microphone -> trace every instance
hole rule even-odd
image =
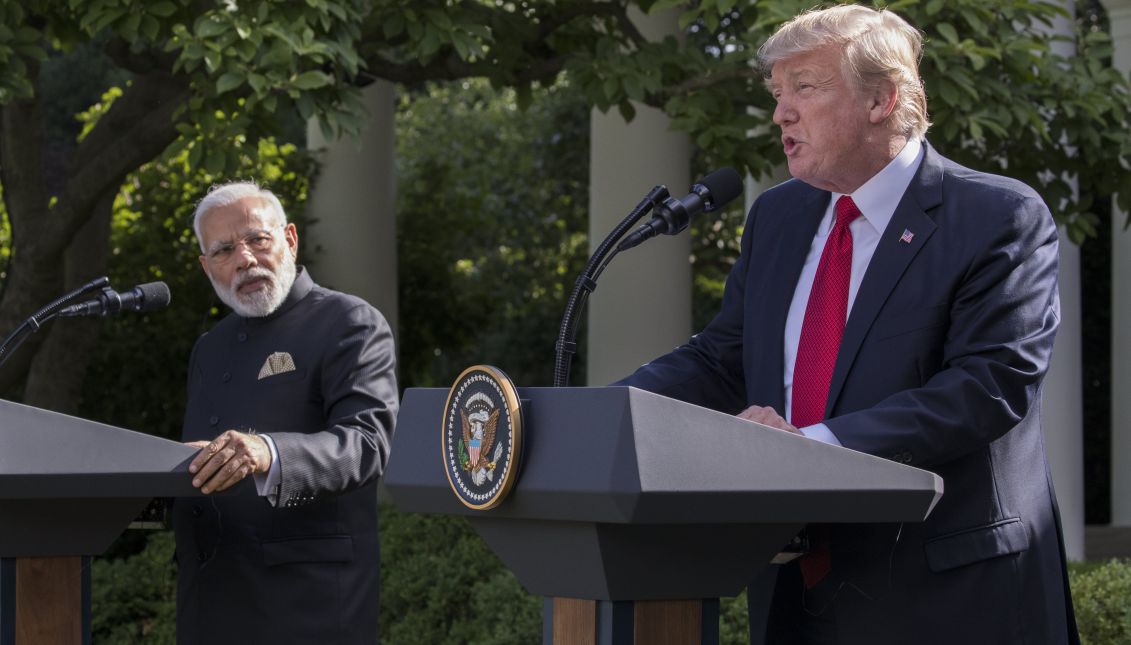
[[[738,197],[742,192],[743,187],[741,177],[733,168],[725,167],[711,173],[692,186],[688,195],[680,199],[669,197],[656,205],[652,219],[622,240],[617,247],[618,252],[634,247],[658,234],[675,235],[686,229],[692,217],[700,213],[714,211]]]
[[[97,297],[78,304],[69,306],[58,312],[59,317],[73,317],[93,315],[106,316],[118,313],[123,310],[140,312],[157,310],[169,305],[171,298],[168,286],[163,282],[152,282],[139,285],[121,294],[106,286]]]

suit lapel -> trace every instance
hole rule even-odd
[[[942,202],[942,182],[943,172],[941,159],[931,146],[926,145],[924,157],[919,170],[903,196],[881,238],[866,271],[845,327],[830,384],[826,408],[826,417],[834,409],[848,374],[855,361],[861,345],[882,307],[912,261],[938,227],[928,213]],[[904,235],[905,231],[911,233],[909,241]]]
[[[772,407],[784,415],[784,390],[782,380],[784,369],[784,328],[798,279],[817,228],[827,208],[830,193],[814,189],[811,193],[777,218],[777,230],[767,231],[762,237],[773,241],[768,243],[771,250],[763,261],[751,264],[760,275],[750,276],[748,284],[761,281],[760,289],[748,290],[748,299],[746,320],[751,321],[753,329],[745,336],[755,344],[749,360],[757,369],[747,369],[750,403]]]

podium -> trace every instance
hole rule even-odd
[[[89,642],[89,616],[83,617],[89,602],[83,598],[83,589],[89,587],[89,572],[83,557],[103,553],[153,497],[199,497],[186,468],[198,450],[180,443],[37,408],[0,400],[0,621],[0,645]]]
[[[942,494],[942,479],[933,473],[770,428],[631,387],[612,386],[587,388],[520,388],[525,429],[522,471],[510,496],[494,509],[479,511],[464,506],[451,489],[441,458],[441,424],[447,389],[408,389],[404,395],[384,484],[396,505],[404,511],[463,515],[530,593],[547,597],[544,643],[665,643],[718,642],[717,598],[737,595],[807,523],[923,521]]]

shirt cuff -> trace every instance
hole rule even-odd
[[[277,449],[272,438],[268,435],[264,434],[258,434],[267,442],[271,455],[271,463],[268,472],[264,473],[257,472],[252,474],[256,487],[259,496],[266,496],[271,504],[275,504],[278,497],[278,489],[280,477],[279,461]]]
[[[820,423],[798,429],[806,437],[837,446],[843,446],[829,428],[824,423]]]

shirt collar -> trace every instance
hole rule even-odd
[[[919,139],[911,138],[897,156],[878,173],[868,180],[850,195],[865,220],[879,233],[883,232],[890,221],[901,198],[914,177],[924,155],[924,147]],[[829,213],[842,194],[833,192]],[[822,229],[826,231],[834,224],[830,215],[826,223],[822,222]]]

